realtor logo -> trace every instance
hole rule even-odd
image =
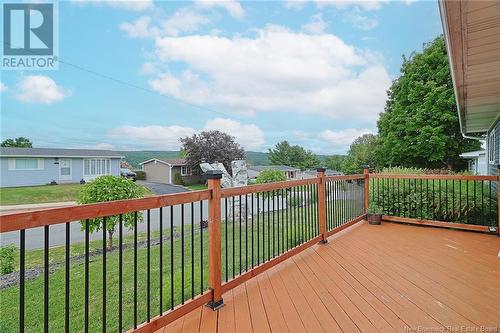
[[[3,50],[2,69],[15,69],[20,70],[33,69],[37,70],[44,69],[57,69],[57,18],[54,3],[3,3]]]

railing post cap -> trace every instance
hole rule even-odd
[[[203,175],[204,178],[207,179],[221,179],[223,174],[223,172],[219,170],[207,170]]]
[[[322,173],[326,172],[326,168],[322,167],[318,167],[317,170],[317,172],[321,172]]]
[[[370,165],[366,164],[360,166],[364,169],[369,169],[370,167]]]

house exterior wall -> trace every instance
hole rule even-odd
[[[500,159],[500,120],[497,120],[495,124],[493,126],[488,132],[487,138],[489,138],[490,134],[494,133],[495,138],[495,142],[496,152],[497,150],[496,158],[493,164],[492,165],[489,161],[489,156],[486,161],[488,169],[488,173],[491,175],[497,175],[498,173],[498,167],[500,164],[499,157]],[[489,146],[487,146],[486,149],[487,155],[489,152]],[[487,140],[487,145],[489,145],[489,140]]]
[[[143,169],[146,174],[146,180],[152,182],[162,183],[169,184],[171,183],[170,176],[170,166],[166,164],[156,161],[152,161],[142,165]]]
[[[26,186],[45,185],[54,181],[57,183],[77,183],[84,178],[83,173],[83,162],[84,158],[66,158],[62,157],[58,160],[67,159],[71,160],[71,176],[64,180],[60,180],[59,173],[60,164],[55,164],[56,160],[55,158],[37,158],[43,160],[43,168],[36,170],[9,170],[9,159],[16,157],[0,157],[0,187],[11,187]],[[112,158],[110,164],[110,171],[112,175],[119,176],[120,174],[120,158]]]

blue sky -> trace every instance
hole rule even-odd
[[[440,34],[442,30],[436,1],[348,1],[238,2],[232,1],[161,2],[143,1],[72,1],[59,3],[59,57],[63,62],[56,71],[1,71],[1,138],[27,136],[39,147],[83,147],[90,148],[175,150],[179,148],[178,138],[206,129],[219,129],[234,135],[247,150],[264,151],[284,139],[322,154],[345,153],[353,139],[363,133],[376,131],[376,120],[384,106],[387,88],[399,72],[403,54],[409,54]]]

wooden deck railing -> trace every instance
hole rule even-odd
[[[326,177],[324,169],[319,169],[316,178],[225,189],[220,188],[220,172],[207,173],[208,190],[146,198],[51,209],[0,216],[0,234],[18,235],[19,267],[17,286],[0,290],[1,299],[17,297],[16,306],[3,307],[10,302],[0,302],[0,310],[5,317],[0,330],[83,331],[118,331],[153,332],[204,303],[215,309],[223,305],[223,293],[314,244],[326,242],[328,237],[364,219],[370,200],[383,207],[387,221],[433,225],[489,232],[489,227],[498,226],[498,195],[492,187],[492,182],[498,182],[499,176],[457,176],[369,174],[367,168],[362,175],[336,176]],[[106,229],[114,229],[115,224],[119,244],[110,249]],[[39,261],[43,264],[43,276],[27,279],[27,271],[34,269]],[[62,249],[52,247],[51,235],[63,238]],[[33,240],[42,242],[42,250],[29,250]],[[96,240],[90,231],[96,226],[100,235]],[[439,200],[435,193],[445,194],[447,190],[446,200]],[[64,267],[64,275],[57,272],[59,266]],[[139,232],[143,221],[146,225],[144,232]],[[41,298],[43,305],[40,309],[36,307]],[[78,242],[83,232],[82,247]],[[471,218],[479,212],[481,218]]]

